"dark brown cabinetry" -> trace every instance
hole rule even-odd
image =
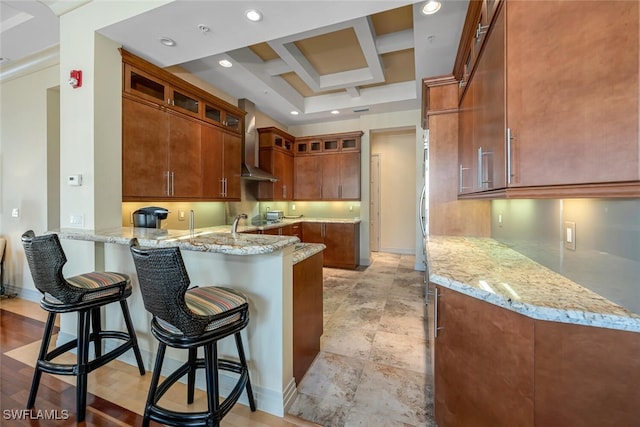
[[[320,339],[323,332],[323,253],[320,252],[298,263],[293,266],[293,373],[298,385],[320,350]]]
[[[481,46],[466,82],[462,58],[457,63],[457,77],[463,80],[461,111],[467,111],[470,103],[474,121],[461,118],[460,125],[471,129],[460,129],[460,135],[472,135],[471,141],[467,138],[460,138],[460,153],[471,151],[475,154],[472,190],[464,174],[460,187],[465,197],[636,197],[640,195],[639,82],[638,42],[638,2],[604,2],[594,5],[589,2],[550,1],[542,8],[534,2],[502,1],[498,2],[470,2],[470,9],[482,4],[480,21],[491,23],[483,40],[466,39]],[[474,101],[465,100],[469,91]],[[544,28],[544,37],[540,37],[540,28]],[[467,167],[463,158],[459,164]],[[588,28],[599,28],[595,33]]]
[[[434,345],[434,375],[435,415],[437,424],[442,427],[455,426],[533,426],[533,383],[534,355],[533,351],[534,321],[524,316],[448,289],[430,285],[432,293],[437,289],[438,297],[431,295],[428,309],[437,311],[429,336]]]
[[[325,135],[297,138],[294,165],[295,200],[360,200],[360,139],[363,132],[349,132],[351,133]]]
[[[640,416],[640,389],[636,386],[640,380],[640,361],[636,356],[640,351],[640,333],[533,319],[481,300],[431,283],[428,310],[433,367],[436,423],[441,427],[474,425],[483,426],[533,426],[578,425],[588,427],[635,425]]]
[[[302,225],[302,241],[309,243],[322,243],[326,245],[324,253],[324,266],[329,267],[333,267],[355,269],[359,264],[359,249],[360,245],[359,238],[359,223],[305,222]]]
[[[238,135],[232,134],[210,125],[202,124],[202,156],[203,184],[203,197],[209,199],[241,200],[241,195],[241,139]]]
[[[240,132],[243,111],[184,81],[172,74],[121,49],[123,61],[123,138],[122,147],[123,201],[182,199],[187,200],[240,200],[241,141]]]
[[[293,155],[295,138],[287,133],[273,127],[258,129],[260,145],[259,158],[259,164],[260,168],[276,176],[279,180],[275,183],[267,182],[259,182],[258,200],[280,200],[282,201],[293,200],[294,194],[294,160]]]
[[[200,163],[201,137],[201,127],[197,120],[169,111],[161,110],[156,106],[124,98],[123,103],[123,200],[143,200],[147,198],[200,198],[202,194],[202,171]]]

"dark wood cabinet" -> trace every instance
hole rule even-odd
[[[154,106],[123,97],[123,200],[182,198],[201,198],[202,169],[200,163],[201,137],[201,127],[199,121],[168,111],[164,111]]]
[[[430,283],[427,308],[433,368],[436,423],[441,427],[458,426],[561,426],[578,425],[587,427],[614,426],[634,426],[640,418],[640,389],[636,386],[640,380],[640,333],[534,319],[470,296]]]
[[[213,126],[202,124],[202,154],[203,176],[203,198],[208,199],[241,200],[241,140],[239,136],[225,132]]]
[[[442,427],[465,426],[533,426],[534,376],[534,355],[533,351],[534,323],[532,319],[463,294],[444,288],[431,285],[430,290],[439,292],[437,298],[431,296],[428,308],[437,310],[432,327],[430,339],[434,346],[434,376],[435,416],[437,424]]]
[[[302,222],[302,241],[308,243],[322,243],[326,245],[324,253],[324,267],[331,267],[355,269],[359,264],[360,251],[359,230],[359,223],[309,222]]]
[[[320,350],[320,339],[323,333],[323,253],[320,252],[298,263],[293,266],[293,372],[296,383],[300,384],[301,380]]]
[[[462,169],[461,192],[465,197],[634,197],[640,196],[639,67],[637,43],[639,32],[637,2],[605,2],[601,3],[548,1],[543,9],[533,2],[485,2],[470,2],[470,9],[481,6],[479,20],[491,25],[480,41],[472,40],[480,47],[475,55],[468,81],[464,79],[465,71],[458,72],[463,80],[463,97],[461,101],[460,153],[471,150],[476,157],[473,189],[469,189],[466,169]],[[463,117],[472,110],[473,121]]]
[[[123,136],[122,141],[123,201],[156,200],[240,200],[241,146],[240,127],[244,112],[238,108],[222,100],[162,69],[122,49],[123,63]]]
[[[318,160],[320,156],[296,156],[294,159],[294,199],[302,201],[307,200],[322,200],[322,163]]]
[[[258,200],[271,200],[282,201],[293,200],[294,196],[294,161],[293,154],[295,146],[295,138],[291,135],[274,127],[267,128],[259,128],[259,167],[280,179],[276,182],[259,182],[259,186]]]

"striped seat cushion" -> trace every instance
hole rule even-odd
[[[211,286],[205,287],[197,287],[188,290],[185,295],[185,301],[188,308],[195,314],[202,316],[211,316],[218,315],[247,303],[246,297],[237,291],[228,288]],[[241,317],[237,313],[228,317],[215,320],[208,324],[205,330],[210,331],[236,321]],[[182,334],[179,329],[167,322],[157,317],[158,323],[168,331],[174,334]]]
[[[64,279],[71,285],[80,288],[90,290],[96,290],[84,296],[83,300],[91,300],[116,294],[120,291],[118,288],[109,289],[101,292],[99,289],[110,285],[116,285],[122,283],[127,283],[126,289],[130,289],[131,287],[129,276],[125,274],[112,272],[91,272]]]

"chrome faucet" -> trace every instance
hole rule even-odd
[[[242,214],[237,215],[234,220],[232,225],[231,232],[234,235],[238,234],[237,233],[237,229],[238,223],[240,219],[248,219],[247,214],[242,213]]]

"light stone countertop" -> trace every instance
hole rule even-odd
[[[326,247],[324,244],[314,243],[297,243],[295,246],[295,250],[293,254],[293,263],[294,265],[326,249]]]
[[[182,250],[218,253],[237,255],[255,255],[272,253],[294,245],[300,241],[296,236],[280,236],[238,233],[233,236],[229,231],[229,227],[225,225],[226,232],[221,232],[221,227],[211,227],[194,230],[193,237],[188,230],[171,230],[144,228],[124,227],[105,230],[62,229],[56,232],[60,238],[68,239],[120,244],[128,244],[131,238],[136,237],[142,246],[178,246]]]
[[[517,252],[506,245],[489,238],[452,237],[448,236],[428,236],[426,240],[428,273],[431,282],[508,309],[535,319],[602,327],[636,332],[640,332],[640,316],[614,303]]]

